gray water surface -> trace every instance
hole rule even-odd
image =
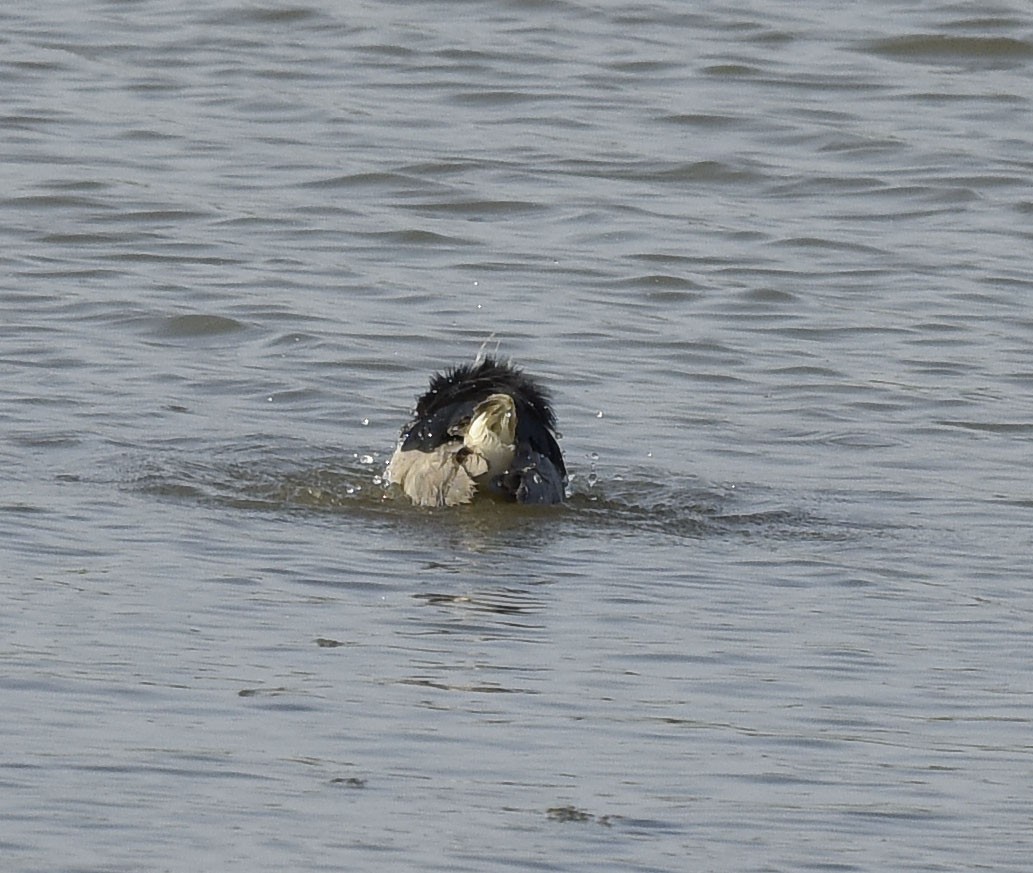
[[[1027,871],[1033,848],[1033,309],[1033,22],[1024,3],[616,3],[117,3],[41,1],[0,10],[0,857],[10,873],[207,870]],[[552,387],[572,479],[568,505],[537,511],[494,505],[421,512],[385,494],[378,479],[412,403],[433,371],[470,359],[487,343]]]

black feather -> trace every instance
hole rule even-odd
[[[418,399],[413,418],[401,432],[401,450],[430,452],[448,441],[462,441],[462,429],[471,418],[475,407],[492,394],[506,394],[513,398],[517,416],[516,439],[519,463],[496,483],[496,489],[522,502],[561,502],[566,481],[566,468],[555,436],[556,422],[549,392],[535,380],[513,365],[488,357],[469,364],[463,364],[433,376],[427,392]],[[543,475],[548,485],[547,489],[536,488],[535,474]]]

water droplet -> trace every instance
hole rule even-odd
[[[361,425],[364,426],[368,426],[370,422],[369,418],[363,418],[361,421]]]
[[[593,452],[588,455],[588,456],[590,460],[594,462],[599,460],[599,455],[597,452]]]
[[[604,414],[602,410],[601,410],[596,413],[596,417],[601,420],[604,416]]]
[[[598,481],[598,474],[593,470],[587,475],[587,483],[590,488],[594,487]]]
[[[367,465],[371,465],[375,462],[373,456],[369,454],[364,454],[359,460],[362,464]]]

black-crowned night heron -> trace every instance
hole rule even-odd
[[[390,485],[396,486],[418,506],[452,506],[471,502],[478,492],[525,504],[557,504],[564,500],[567,475],[555,431],[556,424],[548,392],[530,377],[512,365],[487,357],[433,376],[428,390],[417,402],[413,418],[402,430],[399,443],[386,469],[385,478]]]

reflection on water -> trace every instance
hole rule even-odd
[[[382,484],[383,458],[375,453],[311,458],[301,467],[296,457],[287,462],[273,449],[261,452],[235,451],[213,452],[209,461],[170,455],[163,459],[147,458],[131,474],[127,487],[156,498],[190,501],[239,510],[262,510],[275,513],[297,511],[350,519],[383,520],[405,529],[410,536],[448,537],[473,550],[559,536],[633,535],[645,532],[683,538],[735,535],[778,538],[832,538],[845,536],[850,524],[845,520],[829,521],[791,504],[803,495],[779,495],[749,483],[715,486],[694,478],[677,479],[656,468],[599,474],[593,461],[592,474],[583,481],[573,476],[566,503],[553,507],[523,506],[485,497],[465,506],[437,509],[417,508]]]

